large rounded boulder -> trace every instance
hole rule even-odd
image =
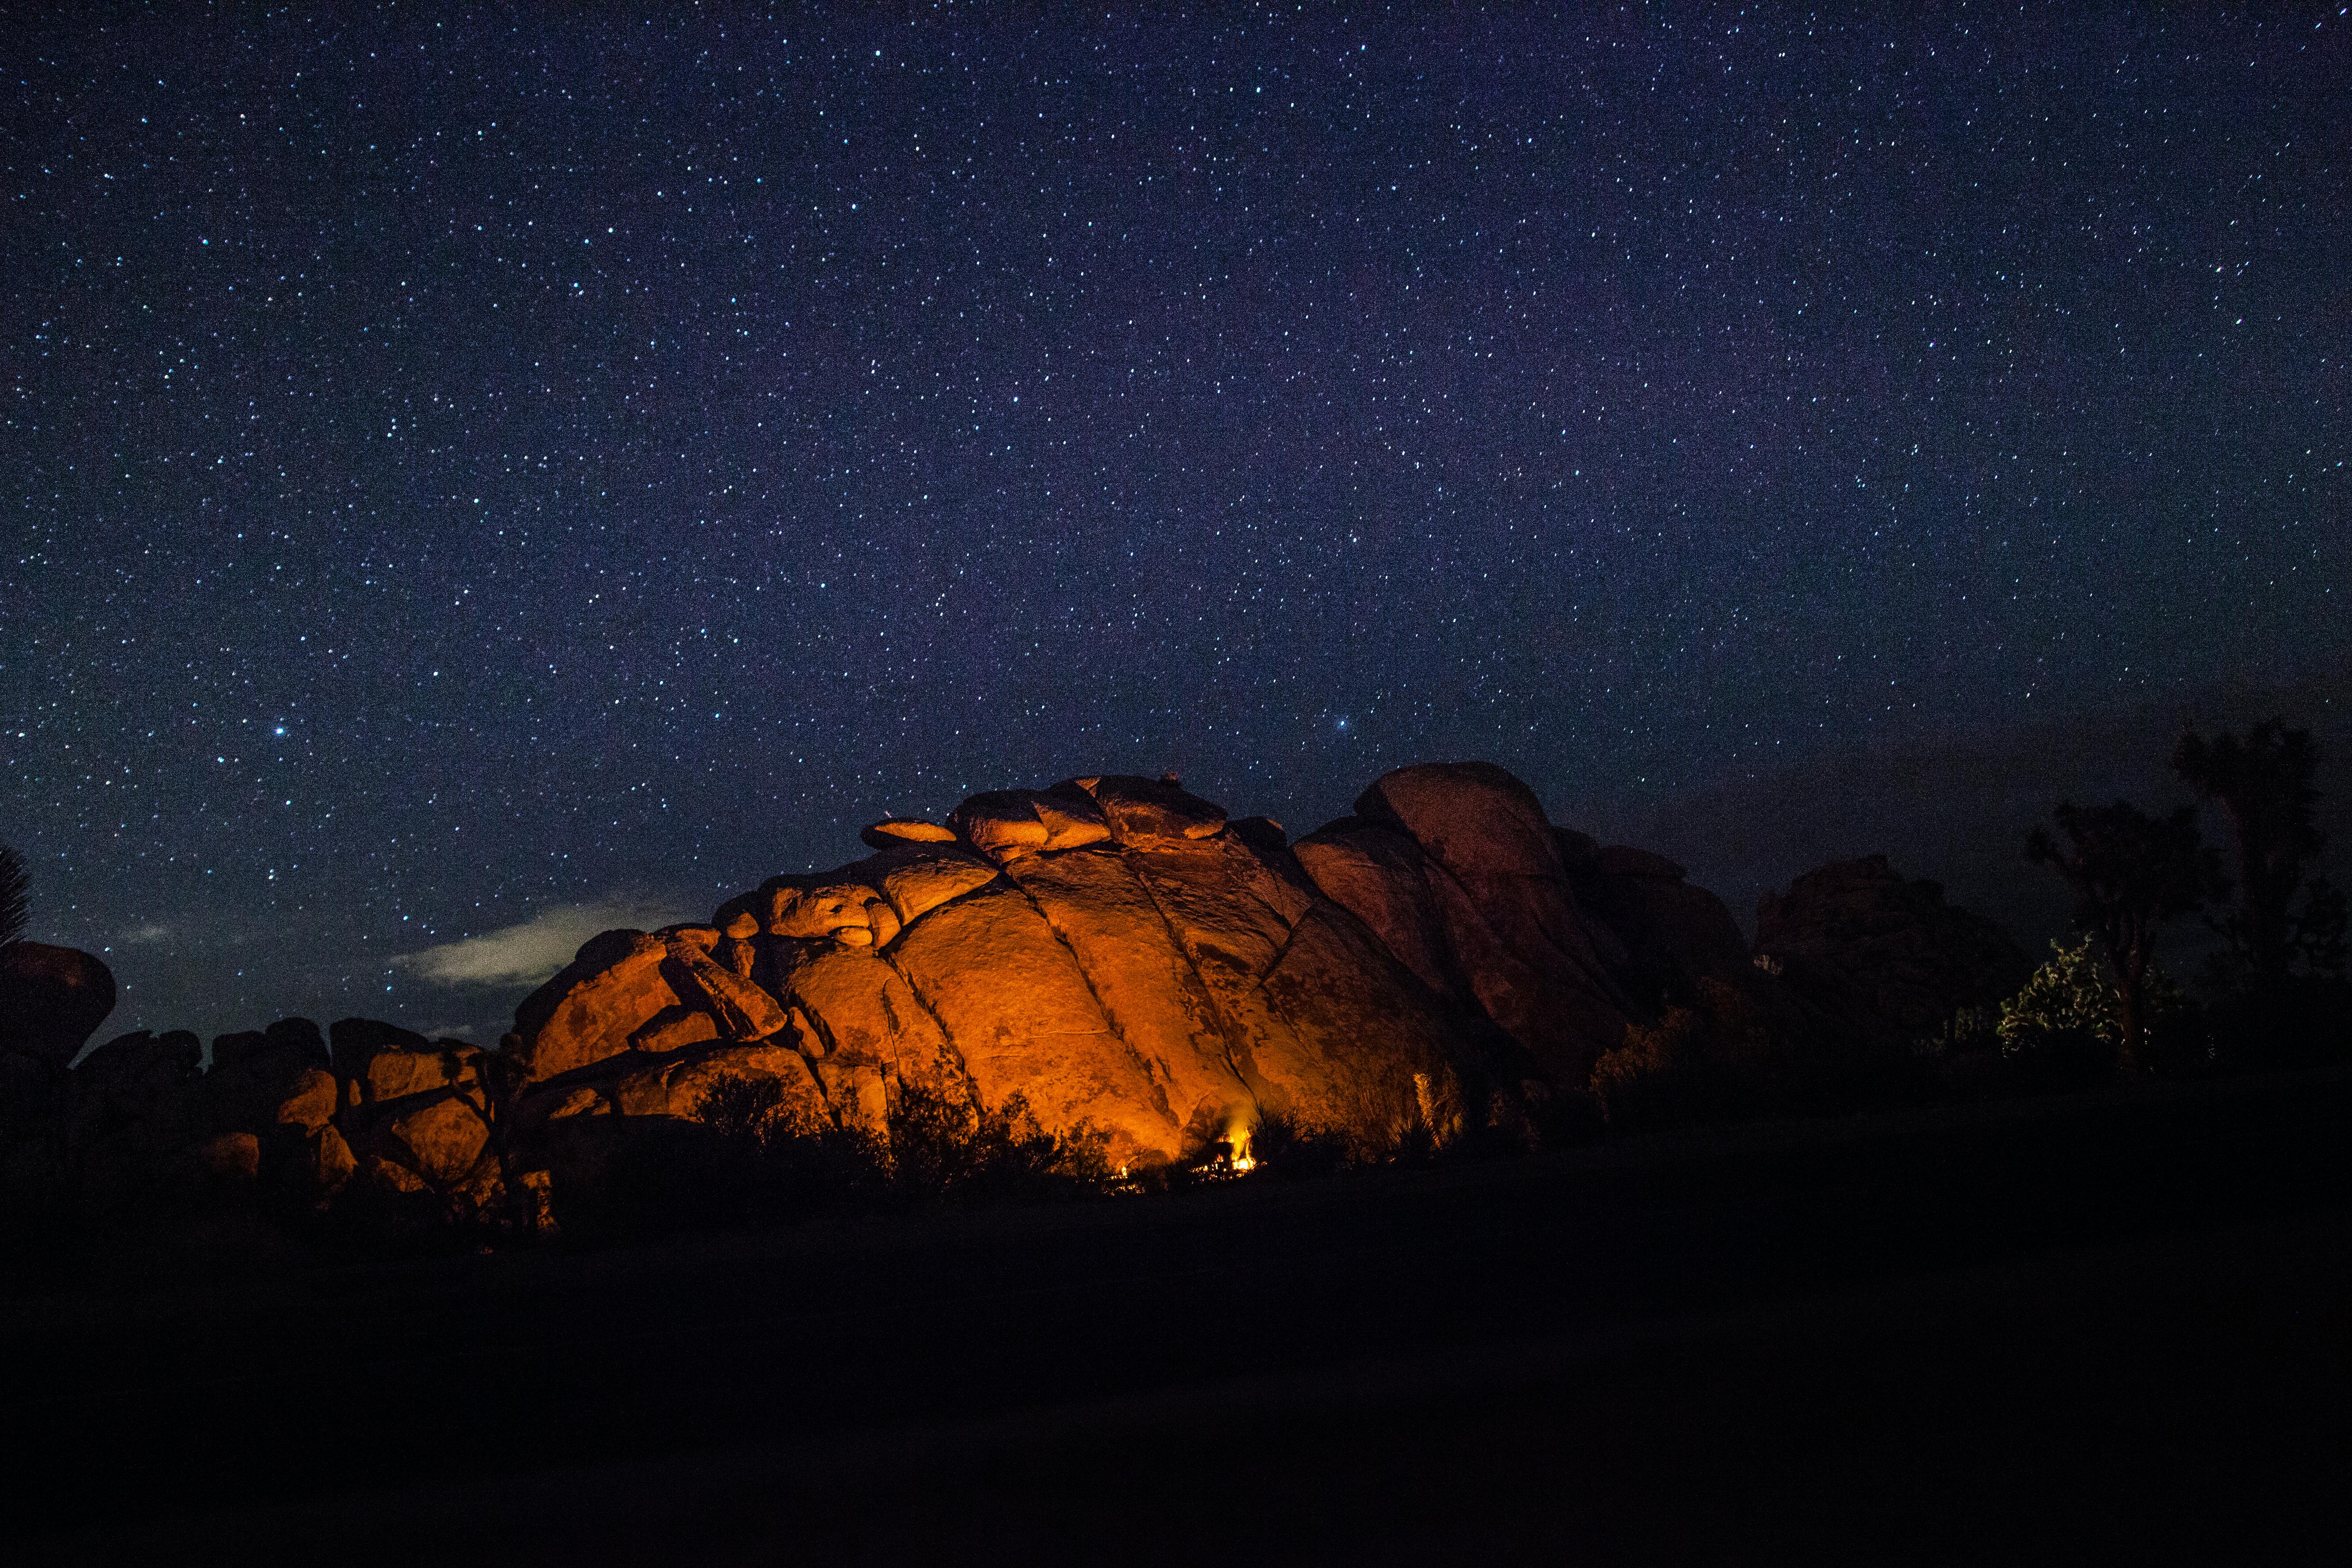
[[[0,1051],[29,1058],[59,1070],[68,1066],[111,1012],[117,1001],[117,985],[108,966],[96,956],[80,950],[21,940],[0,948]]]
[[[994,1110],[1017,1097],[1049,1131],[1099,1132],[1118,1163],[1165,1163],[1241,1139],[1269,1112],[1378,1148],[1402,1141],[1422,1122],[1441,1141],[1461,1130],[1463,1099],[1453,1026],[1437,996],[1354,915],[1319,891],[1274,831],[1227,832],[1225,811],[1167,778],[1103,775],[970,797],[940,826],[892,818],[864,831],[877,853],[829,872],[776,878],[719,906],[709,926],[660,933],[607,932],[522,1007],[507,1051],[520,1090],[522,1131],[580,1113],[692,1115],[679,1096],[617,1096],[614,1086],[756,1047],[797,1054],[827,1120],[879,1129],[904,1087]]]

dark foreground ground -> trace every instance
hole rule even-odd
[[[1625,1144],[1507,1163],[1212,1190],[1177,1198],[881,1222],[598,1256],[522,1255],[292,1273],[238,1284],[19,1297],[1,1306],[0,1454],[10,1560],[470,1563],[1690,1561],[2341,1560],[2352,1530],[2352,1073],[2336,1071]]]

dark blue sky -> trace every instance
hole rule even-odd
[[[103,950],[130,990],[109,1030],[363,1012],[492,1034],[523,982],[455,984],[622,914],[694,913],[768,874],[852,858],[860,823],[1083,772],[1179,770],[1202,794],[1311,828],[1391,765],[1481,755],[1528,776],[1561,819],[1610,825],[1827,755],[2342,667],[2347,632],[2352,19],[2342,8],[1948,5],[1852,25],[1772,6],[1339,16],[1316,11],[1053,21],[954,7],[873,20],[727,8],[621,24],[406,6],[231,22],[68,9],[8,24],[5,585],[0,614],[0,830],[34,865],[37,935]],[[535,932],[434,963],[394,959],[536,921]]]

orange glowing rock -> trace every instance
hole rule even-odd
[[[893,818],[873,824],[861,830],[861,840],[870,847],[878,849],[891,848],[910,843],[929,843],[950,844],[957,842],[957,835],[951,828],[920,821]]]
[[[1091,797],[1103,815],[1112,837],[1123,846],[1143,848],[1213,836],[1222,831],[1226,817],[1223,808],[1183,791],[1171,777],[1156,780],[1129,775],[1107,775],[1070,782]]]
[[[460,1183],[471,1173],[486,1150],[490,1133],[488,1121],[476,1106],[454,1093],[431,1097],[413,1110],[403,1110],[386,1119],[382,1132],[397,1144],[403,1156],[399,1163],[429,1184],[446,1185]]]
[[[1032,791],[1002,791],[975,795],[963,802],[951,816],[950,824],[960,837],[990,859],[999,861],[1045,849],[1051,837],[1051,828],[1037,814]]]
[[[772,1079],[784,1088],[783,1112],[795,1120],[822,1121],[827,1113],[823,1096],[805,1059],[790,1046],[758,1044],[732,1047],[635,1066],[614,1084],[613,1100],[620,1115],[696,1118],[705,1092],[725,1077]]]
[[[1034,907],[1015,887],[998,885],[943,906],[909,928],[898,944],[896,962],[943,1029],[983,1102],[995,1106],[1015,1092],[1024,1095],[1043,1125],[1063,1131],[1087,1121],[1110,1133],[1114,1158],[1171,1158],[1181,1146],[1180,1127],[1148,1066],[1114,1028],[1077,961]]]
[[[1146,1064],[1181,1128],[1221,1126],[1235,1108],[1254,1104],[1253,1093],[1235,1065],[1227,1026],[1197,972],[1178,944],[1150,889],[1124,854],[1113,847],[1096,847],[1024,859],[1006,870],[1076,959],[1113,1028]]]
[[[461,1041],[433,1041],[391,1024],[350,1017],[331,1026],[332,1053],[338,1075],[356,1089],[359,1103],[384,1101],[478,1082],[481,1048]]]
[[[1616,930],[1575,890],[1602,899],[1589,840],[1554,829],[1526,786],[1500,770],[1474,763],[1399,770],[1368,789],[1354,817],[1290,844],[1279,823],[1227,816],[1168,776],[1100,775],[968,797],[941,826],[891,819],[860,834],[876,853],[831,872],[774,878],[667,942],[620,932],[598,940],[517,1014],[518,1138],[557,1126],[556,1096],[630,1116],[689,1116],[688,1091],[758,1039],[766,1068],[832,1121],[877,1126],[898,1085],[992,1108],[1018,1094],[1048,1130],[1103,1129],[1115,1163],[1131,1167],[1231,1145],[1246,1159],[1250,1128],[1269,1112],[1377,1150],[1421,1134],[1443,1143],[1531,1076],[1580,1089],[1595,1056],[1622,1039],[1639,969]],[[1661,882],[1614,899],[1634,915],[1719,947],[1703,892]]]
[[[689,991],[712,1013],[727,1037],[742,1040],[760,1040],[788,1027],[787,1015],[772,995],[730,969],[721,967],[692,942],[672,939],[667,959],[679,978],[672,984],[683,1001]]]
[[[583,945],[573,962],[518,1006],[516,1033],[507,1054],[524,1082],[546,1080],[629,1051],[633,1034],[665,1010],[680,1008],[682,1003],[662,971],[669,949],[664,941],[632,930],[602,933]]]

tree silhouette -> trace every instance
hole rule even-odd
[[[2082,808],[2062,801],[2053,814],[2070,842],[2063,851],[2046,829],[2037,826],[2027,837],[2028,860],[2053,867],[2076,894],[2075,924],[2097,940],[2116,978],[2119,1063],[2130,1072],[2143,1068],[2147,979],[2158,928],[2227,890],[2215,851],[2202,846],[2193,807],[2183,807],[2165,817],[2153,817],[2120,799],[2107,806]]]
[[[2238,865],[2237,906],[2212,926],[2230,944],[2225,970],[2233,969],[2258,984],[2273,985],[2288,977],[2298,957],[2317,971],[2339,968],[2343,962],[2345,900],[2322,876],[2305,877],[2305,868],[2326,845],[2315,819],[2318,794],[2313,784],[2319,757],[2309,732],[2273,718],[2252,727],[2243,740],[2225,731],[2209,742],[2192,730],[2184,733],[2172,757],[2172,767],[2201,798],[2220,803],[2231,825]]]
[[[30,907],[29,896],[30,885],[29,872],[21,857],[11,847],[0,844],[0,948],[20,941],[29,921]]]

